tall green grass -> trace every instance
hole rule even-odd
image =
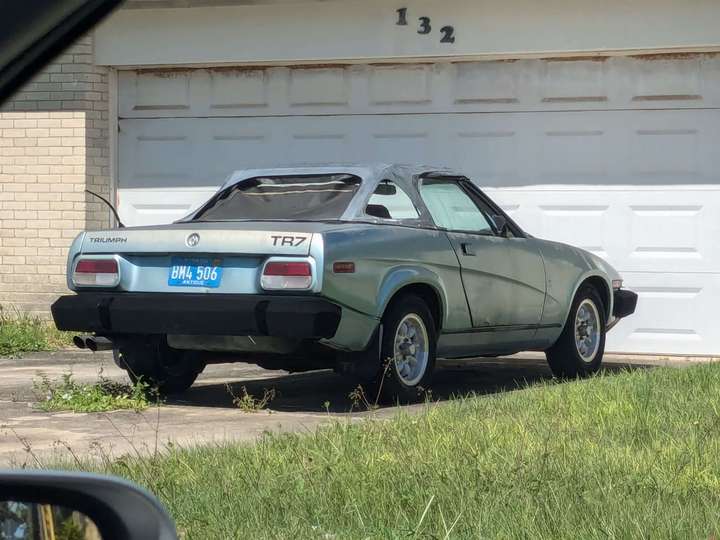
[[[19,311],[4,309],[0,305],[0,356],[14,356],[26,352],[57,350],[72,345],[72,333],[58,331],[51,322],[40,317]]]
[[[720,365],[703,365],[686,369],[641,370],[568,383],[550,383],[493,396],[460,398],[442,405],[428,405],[421,414],[400,413],[394,420],[371,420],[360,425],[340,421],[313,434],[266,436],[256,444],[229,444],[191,449],[171,447],[161,455],[149,459],[128,458],[106,463],[102,470],[129,478],[147,486],[161,498],[188,539],[217,538],[546,538],[550,539],[661,538],[716,538],[720,531]]]

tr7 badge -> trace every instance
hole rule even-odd
[[[308,238],[307,236],[294,236],[290,235],[288,236],[282,235],[272,235],[271,238],[273,242],[273,246],[284,246],[297,247],[303,244]]]

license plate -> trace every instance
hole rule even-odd
[[[215,288],[219,287],[222,275],[221,259],[189,258],[182,258],[174,257],[171,261],[171,265],[169,271],[168,282],[168,286],[196,287],[204,287]]]

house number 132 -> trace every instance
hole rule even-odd
[[[430,17],[424,16],[418,17],[418,24],[417,33],[421,35],[426,35],[431,33],[432,29],[431,21]],[[454,26],[446,25],[439,30],[442,35],[440,42],[442,43],[455,43]],[[397,17],[396,25],[401,26],[408,26],[407,13],[407,8],[396,9]]]

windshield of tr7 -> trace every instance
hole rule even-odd
[[[360,186],[360,178],[347,174],[329,174],[325,175],[308,175],[257,177],[241,181],[216,194],[197,214],[192,220],[196,221],[269,220],[333,220],[341,217]]]

